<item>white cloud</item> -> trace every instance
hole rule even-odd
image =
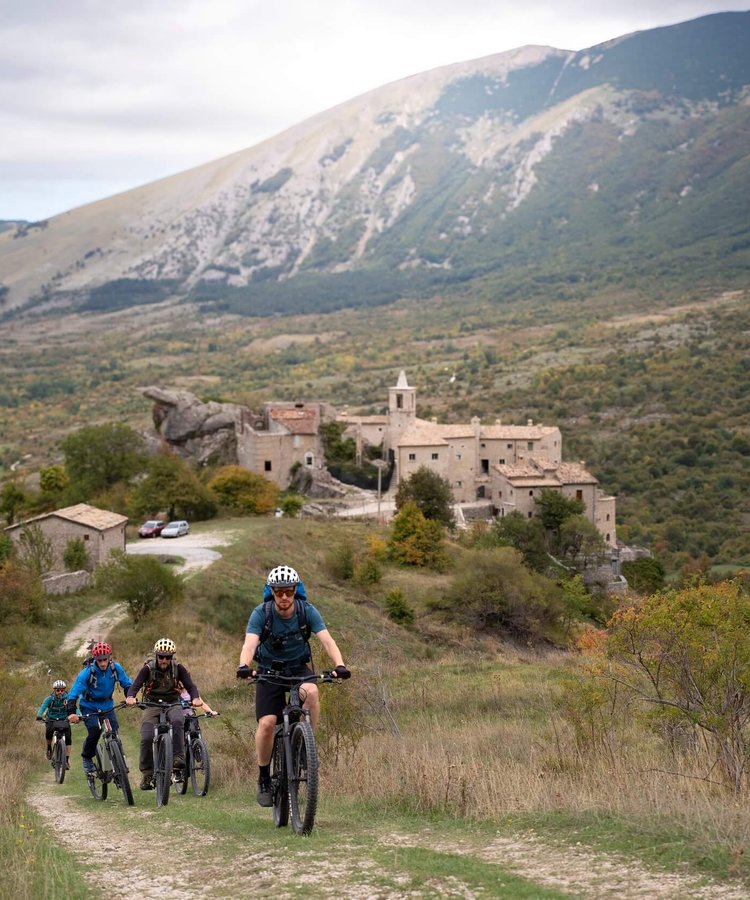
[[[0,0],[0,218],[40,218],[247,147],[313,114],[387,82],[439,66],[536,43],[576,50],[627,33],[719,11],[714,0],[632,0],[627,4],[610,0],[528,0],[523,4],[506,0],[367,0],[276,0],[274,4],[254,0],[130,0],[120,5],[98,0]],[[727,1],[720,10],[741,9],[746,0]]]

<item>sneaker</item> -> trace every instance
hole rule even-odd
[[[147,774],[144,774],[141,781],[140,789],[144,791],[152,790],[154,787],[152,776]]]
[[[88,758],[82,758],[83,770],[86,775],[94,776],[96,772],[95,766],[92,759]]]
[[[46,752],[46,756],[47,760],[50,760],[52,755],[51,747],[47,747]]]
[[[257,800],[258,804],[263,807],[271,807],[273,803],[272,798],[272,788],[270,779],[260,779],[258,783]]]
[[[184,770],[185,766],[185,761],[184,756],[178,756],[173,759],[173,770]]]

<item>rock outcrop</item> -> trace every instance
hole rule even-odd
[[[143,395],[154,401],[153,418],[155,427],[163,441],[183,458],[195,460],[199,465],[216,464],[222,465],[237,464],[237,450],[236,423],[242,414],[250,414],[248,409],[234,403],[204,402],[190,392],[165,390],[151,385],[143,390]]]

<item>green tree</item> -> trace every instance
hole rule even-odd
[[[539,518],[527,519],[520,512],[515,511],[494,521],[488,535],[487,546],[511,546],[520,552],[528,568],[540,572],[546,572],[550,565],[551,561],[545,545],[543,526]]]
[[[59,497],[67,487],[70,481],[69,476],[64,466],[57,464],[40,469],[40,489],[46,497],[53,498]]]
[[[609,664],[601,669],[600,676],[614,681],[631,703],[641,703],[657,711],[658,715],[698,729],[714,752],[714,762],[736,792],[747,783],[750,751],[750,642],[747,637],[750,614],[750,597],[740,582],[723,582],[655,594],[616,612],[609,624],[606,649]]]
[[[52,541],[46,536],[38,523],[34,522],[22,528],[19,535],[19,559],[23,567],[27,569],[35,575],[41,577],[53,567],[55,556]]]
[[[83,570],[88,568],[89,561],[85,543],[81,537],[74,537],[69,540],[65,548],[63,555],[63,562],[67,571],[71,572]]]
[[[39,576],[15,560],[10,560],[0,567],[0,617],[3,622],[13,621],[39,623],[44,617],[45,590]]]
[[[28,501],[27,493],[17,483],[13,478],[5,481],[0,491],[0,512],[5,518],[7,525],[12,525],[15,521],[16,516],[21,509],[25,506]]]
[[[216,513],[216,503],[209,489],[203,485],[188,463],[169,451],[160,451],[148,461],[146,477],[135,487],[131,502],[134,513],[138,515],[154,515],[164,510],[169,520],[179,517],[198,520],[212,518]]]
[[[136,555],[115,551],[108,561],[97,568],[95,578],[96,587],[107,595],[112,601],[125,603],[135,624],[154,612],[163,610],[183,598],[185,587],[182,577],[151,555]]]
[[[596,526],[583,515],[574,515],[565,519],[562,523],[559,531],[557,551],[562,560],[571,568],[581,572],[593,565],[607,559],[608,553],[608,548]]]
[[[229,465],[221,468],[208,483],[208,487],[218,499],[219,504],[227,509],[243,514],[264,515],[275,509],[278,501],[279,490],[276,484],[255,473],[236,465]]]
[[[389,544],[389,554],[395,561],[405,565],[432,568],[440,571],[447,567],[448,561],[443,544],[443,530],[440,522],[426,518],[413,500],[405,502],[393,520]]]
[[[562,524],[568,517],[584,514],[585,506],[582,500],[566,497],[559,491],[548,489],[543,489],[540,496],[535,499],[543,527],[558,535]]]
[[[401,481],[398,487],[395,500],[396,509],[400,510],[407,502],[411,501],[415,503],[426,519],[438,521],[448,528],[453,528],[455,524],[453,509],[454,500],[452,490],[447,479],[434,472],[426,466],[421,466],[410,477]]]
[[[67,436],[60,445],[65,457],[65,468],[71,480],[69,491],[72,499],[84,499],[105,490],[118,482],[128,482],[144,468],[146,462],[145,443],[142,437],[130,427],[121,423],[109,423],[100,425],[87,426]]]
[[[343,438],[343,434],[347,427],[346,423],[335,421],[321,423],[319,430],[324,450],[325,461],[328,465],[347,462],[354,463],[356,459],[356,443],[353,438]]]
[[[279,506],[286,517],[294,518],[298,516],[304,504],[304,498],[298,494],[294,493],[288,493],[283,495],[279,501]]]
[[[633,591],[644,594],[652,594],[664,588],[666,574],[662,563],[653,557],[640,557],[634,560],[627,560],[622,563],[622,573]]]

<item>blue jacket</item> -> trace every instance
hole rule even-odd
[[[95,662],[83,669],[78,675],[68,695],[68,713],[75,712],[76,703],[78,703],[82,712],[86,713],[110,708],[113,703],[113,696],[117,682],[125,692],[131,686],[132,681],[119,663],[112,661],[103,672]]]

